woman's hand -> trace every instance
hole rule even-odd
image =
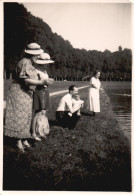
[[[55,79],[49,78],[46,80],[42,80],[44,79],[40,80],[42,83],[42,85],[51,84],[53,84],[54,80]]]
[[[104,92],[104,89],[100,88],[100,91]]]
[[[42,85],[53,84],[54,81],[55,80],[50,78],[45,80],[42,79],[42,80],[28,79],[24,79],[26,84],[33,85]]]
[[[47,80],[42,80],[30,79],[26,78],[28,79],[24,79],[25,83],[29,85],[36,85],[34,86],[39,85],[43,85],[47,84]]]
[[[40,80],[42,86],[43,85],[47,85],[48,84],[48,80]]]
[[[55,79],[49,78],[47,82],[49,83],[47,84],[53,84],[54,80]]]

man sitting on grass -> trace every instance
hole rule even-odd
[[[78,89],[75,85],[71,85],[69,88],[69,93],[62,97],[62,98],[59,103],[56,113],[56,118],[60,126],[62,126],[64,128],[75,129],[73,128],[77,125],[76,124],[80,117],[77,113],[78,110],[80,109],[81,105],[78,107],[74,109],[72,105],[73,103],[73,98],[77,93],[78,95]]]

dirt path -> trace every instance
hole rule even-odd
[[[59,94],[67,93],[69,91],[67,90],[63,90],[61,91],[51,92],[50,94],[50,98],[52,96],[60,95]],[[89,87],[89,85],[81,87],[78,87],[78,89],[81,89]]]

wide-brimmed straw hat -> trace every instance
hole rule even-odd
[[[40,54],[40,55],[36,61],[37,64],[43,64],[41,65],[45,64],[54,63],[54,61],[50,59],[50,57],[48,53],[44,53]]]
[[[31,43],[28,45],[27,46],[25,50],[25,53],[33,55],[39,55],[44,52],[41,48],[39,44],[35,43]]]

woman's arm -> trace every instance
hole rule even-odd
[[[86,76],[82,78],[82,82],[83,81],[91,76]]]
[[[90,83],[91,86],[97,89],[101,88],[100,87],[99,83],[97,83],[95,79],[93,78],[95,77],[92,77]]]
[[[48,84],[47,81],[48,80],[42,80],[28,79],[24,79],[25,83],[31,85],[43,85]]]
[[[89,85],[97,89],[100,88],[94,83],[93,83]]]

